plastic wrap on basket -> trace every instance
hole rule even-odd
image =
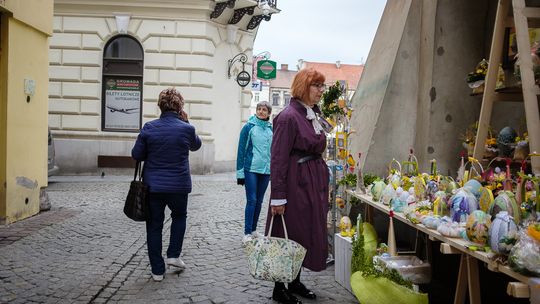
[[[529,236],[525,228],[519,232],[519,240],[512,249],[509,256],[509,263],[512,269],[518,272],[528,275],[536,276],[540,276],[540,243]]]

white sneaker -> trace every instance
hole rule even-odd
[[[252,236],[251,234],[247,234],[246,236],[245,234],[242,240],[242,244],[245,245],[254,238]]]
[[[185,263],[179,258],[166,258],[165,262],[166,262],[167,265],[175,267],[181,269],[185,269],[186,267]]]
[[[264,235],[256,231],[253,231],[251,234],[252,237],[255,238],[263,238],[264,236]]]
[[[151,275],[153,280],[157,282],[159,282],[163,280],[164,279],[164,275],[157,275],[152,273]]]

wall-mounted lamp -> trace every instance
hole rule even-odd
[[[243,53],[239,53],[231,59],[228,60],[228,78],[232,77],[231,76],[231,69],[234,64],[234,63],[238,61],[242,63],[242,71],[237,74],[236,80],[239,85],[243,87],[247,86],[251,80],[251,75],[247,72],[245,70],[245,63],[246,63],[248,59],[247,55]]]

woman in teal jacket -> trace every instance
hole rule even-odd
[[[256,114],[251,117],[241,131],[239,140],[237,158],[237,183],[240,185],[245,185],[246,197],[247,201],[245,211],[244,243],[250,240],[252,236],[257,236],[256,228],[264,197],[270,178],[270,150],[272,142],[272,127],[269,120],[272,108],[268,102],[259,102],[256,108]]]

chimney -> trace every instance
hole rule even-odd
[[[288,64],[281,64],[281,70],[286,71],[288,71]]]
[[[340,61],[336,61],[336,67],[339,69],[341,65],[341,62]]]

